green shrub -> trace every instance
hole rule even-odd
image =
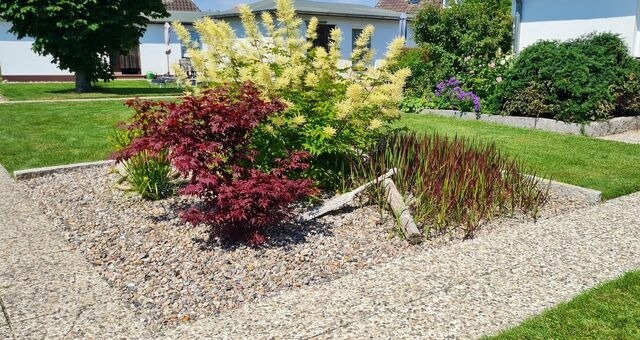
[[[511,0],[465,0],[445,8],[428,3],[417,14],[413,22],[416,42],[428,46],[437,46],[447,52],[462,58],[470,56],[487,60],[495,59],[501,51],[510,51],[512,42],[512,31]]]
[[[497,216],[521,211],[535,218],[540,208],[546,201],[547,191],[539,189],[537,181],[531,177],[522,175],[523,171],[519,164],[503,156],[494,145],[483,145],[458,138],[451,139],[435,135],[425,135],[414,133],[395,134],[383,141],[377,148],[369,152],[369,159],[360,165],[360,172],[365,180],[372,180],[389,169],[396,168],[398,172],[393,179],[399,190],[416,200],[410,207],[418,225],[423,229],[427,237],[458,231],[465,237],[472,237],[478,227],[483,223]],[[384,194],[379,187],[373,193],[373,197],[382,205],[386,205]]]
[[[469,89],[485,100],[493,94],[496,86],[508,65],[508,55],[504,54],[511,49],[512,33],[511,4],[509,0],[467,0],[446,8],[427,3],[418,13],[413,23],[416,39],[420,47],[407,50],[400,57],[399,64],[409,68],[413,72],[407,83],[407,90],[410,95],[423,95],[428,92],[432,92],[439,81],[455,77],[461,81],[464,87]]]
[[[405,96],[400,106],[400,110],[404,113],[414,114],[419,113],[424,109],[432,109],[437,108],[434,96],[432,95],[427,97],[409,96]]]
[[[629,115],[637,115],[640,101],[639,85],[637,79],[638,61],[631,57],[623,41],[616,35],[609,33],[587,35],[567,42],[545,41],[532,45],[521,52],[514,64],[498,87],[494,99],[493,107],[505,114],[552,118],[569,122],[584,122],[605,119],[612,116]]]
[[[457,72],[455,67],[456,63],[456,57],[452,54],[446,52],[436,46],[428,47],[405,48],[400,55],[395,68],[399,69],[403,68],[407,68],[411,70],[411,74],[408,78],[405,85],[405,91],[406,95],[417,97],[423,97],[432,95],[436,84],[443,79],[447,79],[455,75]]]
[[[226,85],[236,86],[247,81],[254,83],[265,98],[283,100],[287,105],[287,109],[272,116],[257,129],[254,135],[254,145],[261,154],[284,158],[290,150],[304,150],[313,156],[306,174],[326,188],[335,188],[343,180],[345,159],[358,156],[362,149],[367,149],[388,132],[400,115],[398,107],[403,97],[403,88],[410,71],[402,68],[393,68],[405,42],[401,37],[390,42],[383,62],[376,68],[373,64],[374,52],[369,48],[374,26],[368,24],[357,39],[350,57],[352,65],[347,67],[340,62],[342,33],[338,27],[331,31],[328,49],[311,43],[318,38],[318,18],[308,18],[305,35],[301,34],[303,20],[297,15],[292,0],[278,0],[275,13],[262,12],[258,19],[247,5],[238,6],[245,35],[239,37],[229,23],[205,18],[193,24],[205,44],[217,48],[202,48],[191,42],[188,30],[176,22],[174,28],[184,44],[189,47],[189,53],[198,76],[198,83],[215,88]],[[266,164],[268,160],[258,158],[256,162]],[[192,89],[197,94],[200,88]]]

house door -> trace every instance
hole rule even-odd
[[[137,46],[125,53],[121,53],[117,52],[113,54],[111,58],[111,62],[114,68],[114,72],[117,74],[127,74],[136,75],[141,74],[140,54],[139,50],[139,46]]]
[[[328,51],[329,47],[331,30],[335,28],[336,26],[337,25],[319,24],[318,23],[317,32],[317,37],[313,42],[313,46],[316,47],[323,47]]]

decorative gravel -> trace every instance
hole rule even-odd
[[[376,206],[353,206],[306,224],[280,226],[267,231],[268,242],[264,247],[254,248],[244,246],[207,243],[207,227],[181,224],[177,212],[188,204],[188,199],[179,197],[153,202],[145,201],[115,188],[115,176],[108,167],[93,167],[63,172],[20,182],[42,210],[95,267],[112,287],[117,288],[122,298],[135,312],[134,318],[139,319],[155,330],[204,317],[289,289],[325,282],[360,270],[374,267],[398,257],[409,257],[419,252],[461,241],[449,236],[412,246],[392,233],[395,221],[387,216],[381,217]],[[553,197],[541,212],[541,219],[557,215],[587,204]],[[529,219],[523,216],[495,220],[479,232],[488,233],[496,229],[508,228]]]

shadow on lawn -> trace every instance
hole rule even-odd
[[[97,86],[90,92],[87,94],[101,94],[119,96],[128,96],[132,97],[139,96],[164,95],[176,95],[181,93],[183,89],[172,87],[113,87],[115,88]],[[70,89],[50,90],[44,92],[44,93],[54,95],[71,95],[76,94],[74,88],[68,88]]]

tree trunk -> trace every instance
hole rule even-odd
[[[75,89],[76,93],[83,93],[90,92],[92,88],[90,83],[87,78],[85,73],[79,71],[75,73]]]

